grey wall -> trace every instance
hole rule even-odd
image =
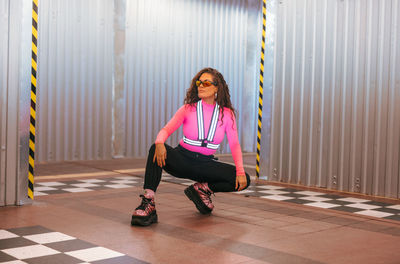
[[[382,196],[400,198],[399,178],[400,124],[400,59],[400,1],[358,0],[281,0],[278,5],[277,20],[272,116],[273,120],[271,133],[270,163],[263,163],[268,172],[268,178],[272,180]]]
[[[201,69],[208,66],[218,69],[224,76],[230,88],[230,93],[234,107],[239,111],[238,123],[240,140],[243,143],[246,136],[246,144],[242,144],[245,151],[254,151],[256,120],[255,108],[257,100],[256,96],[255,71],[246,73],[247,59],[248,54],[258,54],[258,49],[249,51],[247,46],[249,41],[258,42],[260,35],[253,34],[256,30],[248,28],[248,11],[258,14],[258,8],[246,8],[247,1],[179,1],[128,1],[127,12],[125,82],[126,128],[124,143],[126,156],[146,156],[149,147],[154,140],[158,132],[168,121],[182,104],[187,89],[193,76]],[[172,135],[167,142],[175,146],[182,137],[182,129]],[[221,152],[229,152],[227,144],[222,144]],[[250,75],[250,80],[245,82],[246,74]],[[244,119],[246,115],[250,118]]]
[[[40,0],[39,7],[38,62],[35,163],[53,161],[99,159],[108,159],[114,157],[134,157],[145,156],[157,133],[183,103],[183,97],[193,75],[203,67],[215,67],[223,73],[230,87],[233,104],[238,111],[239,134],[243,151],[254,151],[256,121],[258,71],[260,2],[256,0],[212,1],[154,0],[150,1],[104,0],[71,1],[53,0]],[[0,205],[28,203],[27,195],[31,49],[31,23],[32,2],[28,0],[0,0],[0,64]],[[176,144],[182,134],[179,130],[167,143]],[[208,23],[204,23],[204,15],[199,15],[199,10],[204,10],[209,16]],[[230,152],[226,142],[220,152]]]
[[[203,67],[212,66],[222,72],[230,88],[233,104],[239,112],[238,124],[240,129],[239,134],[243,151],[255,151],[255,143],[258,73],[254,63],[258,63],[260,34],[258,24],[260,6],[257,0],[213,1],[153,0],[128,1],[122,0],[80,1],[41,0],[39,4],[39,42],[37,158],[37,162],[69,160],[106,159],[113,157],[133,157],[146,156],[149,147],[154,141],[157,133],[183,103],[184,96],[192,78]],[[181,129],[169,139],[168,143],[175,145],[182,136]],[[223,144],[221,152],[229,152],[227,144]]]
[[[107,0],[68,1],[58,0],[40,0],[39,5],[38,71],[37,112],[37,162],[50,161],[100,159],[111,159],[112,118],[113,78],[113,32],[114,6],[113,1]]]
[[[144,156],[159,130],[182,103],[185,92],[193,75],[204,66],[217,67],[224,75],[230,86],[233,103],[239,111],[239,136],[244,151],[255,151],[260,41],[260,1],[171,1],[135,1],[123,0],[81,1],[41,0],[39,4],[39,52],[36,162],[63,160],[103,159],[123,156],[130,157]],[[267,40],[263,120],[261,174],[271,180],[391,197],[400,197],[399,179],[400,125],[400,55],[400,4],[398,0],[381,1],[299,0],[268,1],[267,16]],[[31,0],[0,0],[0,30],[7,33],[0,35],[0,205],[26,203],[29,114]],[[198,10],[213,14],[206,24],[198,14]],[[179,131],[168,142],[175,145],[181,135]],[[225,143],[221,152],[230,151]]]
[[[6,153],[7,149],[7,136],[6,138],[7,130],[7,110],[8,88],[7,84],[8,74],[8,50],[9,28],[9,0],[0,0],[0,32],[4,32],[0,36],[0,148],[1,146],[0,153],[0,205],[4,205],[6,200],[6,167],[7,157]]]
[[[30,82],[31,40],[31,10],[32,5],[31,1],[21,0],[12,1],[8,0],[0,0],[0,41],[0,148],[0,205],[7,205],[22,204],[30,202],[27,196],[28,160],[29,114]]]

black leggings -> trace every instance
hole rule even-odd
[[[163,169],[168,173],[176,177],[181,178],[190,179],[197,182],[208,183],[209,188],[214,192],[231,192],[235,191],[236,179],[236,168],[232,165],[216,161],[213,155],[207,156],[196,152],[192,152],[179,145],[175,148],[165,144],[167,155],[165,162],[166,165],[162,168],[158,166],[157,162],[152,163],[155,151],[155,143],[150,148],[147,160],[144,185],[144,189],[156,190],[161,180],[162,170]],[[247,183],[246,188],[250,185],[250,177],[246,172]]]

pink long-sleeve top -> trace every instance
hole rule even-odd
[[[213,144],[220,144],[223,140],[226,133],[236,168],[236,174],[241,175],[245,174],[243,164],[241,148],[239,143],[235,117],[230,109],[225,107],[224,110],[223,123],[222,120],[222,112],[221,108],[213,142]],[[197,118],[196,106],[183,105],[175,114],[171,120],[167,123],[165,127],[161,129],[157,136],[155,143],[164,143],[171,134],[183,124],[183,133],[186,138],[197,141],[198,137]],[[214,108],[215,105],[208,104],[203,101],[202,103],[203,109],[204,127],[205,137],[207,137]],[[204,147],[190,145],[186,143],[182,139],[179,144],[186,149],[193,152],[197,152],[206,155],[213,155],[216,151],[215,149],[211,149]]]

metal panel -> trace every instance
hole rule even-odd
[[[5,204],[6,196],[6,153],[7,141],[6,137],[7,123],[7,94],[8,86],[7,82],[8,76],[8,50],[9,28],[9,0],[0,0],[0,32],[4,32],[0,36],[0,206]]]
[[[273,117],[271,149],[270,179],[279,181],[389,197],[400,197],[399,179],[400,123],[400,77],[398,73],[400,69],[400,5],[398,0],[385,1],[369,0],[344,1],[316,0],[284,0],[279,2],[277,23],[276,58],[273,98]]]
[[[6,127],[5,131],[6,135],[6,145],[5,154],[6,158],[5,175],[5,205],[17,204],[18,168],[18,159],[19,155],[18,148],[18,141],[19,137],[18,132],[18,122],[19,110],[18,106],[19,86],[19,61],[20,57],[19,50],[19,44],[21,28],[21,1],[9,1],[9,12],[8,59],[7,68],[8,66],[7,85],[7,94],[6,99],[7,103],[6,112]]]
[[[255,151],[255,141],[257,96],[255,89],[257,82],[255,72],[245,72],[248,66],[247,55],[253,57],[252,52],[260,52],[252,47],[246,47],[250,43],[257,43],[261,36],[247,26],[258,16],[259,9],[247,7],[259,5],[257,0],[213,1],[154,0],[128,1],[119,0],[85,1],[41,0],[39,4],[38,122],[37,151],[38,161],[101,159],[124,156],[131,157],[145,156],[157,133],[183,103],[184,96],[192,78],[202,67],[213,66],[222,72],[230,87],[233,104],[239,112],[238,119],[239,135],[244,151]],[[183,134],[179,131],[167,142],[174,145]],[[208,14],[206,24],[199,10]],[[222,152],[230,151],[226,142],[222,147]]]
[[[40,0],[39,7],[38,80],[37,154],[37,161],[104,159],[111,158],[112,112],[112,75],[113,63],[112,59],[113,49],[113,11],[113,1],[107,0],[68,1],[58,0]]]
[[[3,33],[0,39],[0,131],[0,205],[18,205],[30,202],[27,198],[27,169],[29,121],[29,101],[31,40],[30,36],[31,32],[31,3],[26,1],[10,1],[0,1],[0,29]]]
[[[113,72],[113,106],[112,104],[113,112],[113,122],[112,126],[113,130],[112,137],[112,156],[116,158],[125,156],[124,150],[126,146],[125,141],[126,123],[125,88],[125,53],[126,35],[125,31],[126,25],[126,0],[114,0],[114,48],[113,63],[114,67]]]
[[[9,15],[9,40],[8,59],[7,94],[6,101],[7,99],[6,130],[6,138],[7,144],[5,153],[6,157],[5,180],[6,185],[5,198],[5,205],[16,204],[17,198],[18,170],[18,154],[19,156],[18,147],[18,122],[19,110],[18,106],[19,86],[19,40],[21,29],[21,8],[22,6],[20,1],[10,1],[9,6],[10,10]]]
[[[21,0],[21,13],[20,18],[21,28],[19,32],[20,36],[18,41],[19,45],[19,85],[18,106],[18,141],[17,149],[19,153],[18,162],[17,204],[20,205],[30,203],[33,201],[28,197],[28,180],[29,146],[30,109],[31,84],[32,38],[32,1]]]
[[[218,69],[224,76],[229,86],[232,102],[239,113],[238,117],[239,137],[242,144],[244,136],[249,137],[247,144],[251,141],[251,146],[246,145],[246,149],[255,150],[255,139],[257,98],[254,92],[255,86],[248,87],[244,82],[248,38],[260,39],[260,35],[248,36],[246,0],[224,1],[172,1],[141,0],[127,2],[126,54],[126,61],[125,72],[127,120],[126,127],[126,156],[146,156],[149,147],[154,141],[158,132],[168,121],[182,104],[191,80],[196,73],[203,68],[208,66]],[[176,145],[183,135],[181,129],[168,139],[167,144]],[[250,125],[243,126],[244,122],[242,116],[244,112],[250,112],[252,116]],[[248,93],[250,88],[254,94],[249,101],[243,102],[243,97]],[[226,141],[221,148],[221,152],[229,151]]]
[[[276,28],[277,11],[278,1],[276,0],[268,0],[266,3],[266,28],[265,51],[264,57],[263,92],[262,126],[261,135],[261,143],[260,164],[264,165],[260,167],[260,179],[266,179],[268,174],[271,160],[270,152],[271,146],[271,126],[272,114],[273,96],[274,70],[276,58],[275,48],[277,35]],[[261,7],[258,13],[260,16],[260,20],[258,23],[258,27],[262,25],[261,18]],[[257,73],[260,71],[260,64],[258,62]],[[257,50],[262,49],[260,44]],[[261,45],[260,37],[258,41]],[[257,35],[260,36],[260,30]],[[256,80],[259,81],[259,75]],[[257,82],[257,88],[259,86]]]

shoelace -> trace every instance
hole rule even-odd
[[[210,204],[211,202],[212,204],[211,194],[215,195],[214,196],[216,195],[212,192],[208,190],[204,190],[203,188],[199,188],[199,189],[202,193],[206,194]]]
[[[141,204],[134,210],[141,210],[145,211],[145,210],[148,205],[152,206],[153,204],[152,205],[152,200],[151,198],[147,198],[143,195],[140,195],[141,199],[142,197],[142,201]]]

